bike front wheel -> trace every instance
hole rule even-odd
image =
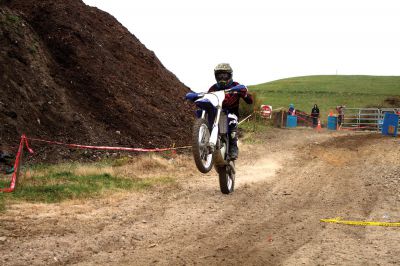
[[[209,148],[210,130],[207,121],[204,119],[197,119],[194,124],[193,128],[192,143],[192,149],[195,163],[199,171],[203,173],[208,173],[212,169],[213,163],[213,154]]]

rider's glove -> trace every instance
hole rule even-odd
[[[243,98],[247,97],[248,93],[247,95],[248,91],[248,89],[246,88],[244,88],[240,90],[240,96]]]

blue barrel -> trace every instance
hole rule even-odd
[[[286,127],[289,128],[293,128],[297,126],[297,116],[289,115],[287,116]]]
[[[395,114],[389,113],[385,113],[385,114],[382,127],[382,134],[396,137],[397,135],[398,126],[399,122],[399,116]]]
[[[328,116],[327,127],[330,130],[336,130],[337,128],[337,117],[335,116]]]

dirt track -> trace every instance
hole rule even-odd
[[[235,194],[224,196],[219,191],[215,171],[205,176],[196,171],[179,173],[178,185],[143,193],[132,192],[84,202],[71,202],[50,205],[40,204],[22,204],[14,205],[0,217],[0,264],[14,265],[73,264],[83,265],[212,264],[275,265],[390,265],[400,263],[400,228],[353,226],[321,223],[319,219],[341,217],[346,220],[358,220],[400,222],[400,139],[371,135],[336,132],[316,132],[309,129],[292,130],[273,130],[264,136],[265,142],[255,145],[243,145],[237,166],[238,174]]]

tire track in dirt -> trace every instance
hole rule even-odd
[[[231,195],[223,195],[219,192],[217,174],[213,171],[206,175],[198,174],[193,163],[193,172],[183,173],[178,179],[178,185],[166,188],[161,188],[144,193],[128,193],[88,202],[79,202],[56,205],[40,205],[16,206],[0,219],[1,230],[9,235],[16,234],[6,246],[17,251],[18,257],[13,263],[3,253],[0,260],[9,264],[29,264],[125,265],[172,264],[176,265],[195,264],[296,265],[340,264],[349,265],[372,264],[392,264],[400,259],[400,249],[396,244],[400,233],[398,229],[354,227],[321,223],[319,219],[340,216],[350,219],[380,219],[387,213],[393,219],[400,219],[396,211],[400,206],[398,175],[400,171],[398,139],[383,138],[376,135],[361,135],[303,130],[290,131],[279,130],[270,132],[268,143],[260,145],[243,145],[238,163],[237,190]],[[0,242],[1,251],[6,247]],[[25,237],[22,232],[29,232]]]

